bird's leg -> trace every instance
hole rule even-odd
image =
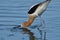
[[[44,27],[44,40],[46,40],[46,24],[44,20],[42,18],[42,20]]]
[[[40,20],[39,25],[38,23],[38,28],[37,28],[41,36],[40,37],[41,40],[42,40],[42,32],[41,28],[42,24],[42,20]],[[39,15],[39,19],[41,19],[41,15],[40,17]]]
[[[43,25],[44,25],[43,30],[42,29],[41,31],[41,27],[40,30],[38,26],[39,33],[40,31],[41,38],[42,40],[42,36],[43,34],[44,36],[43,35],[44,39],[45,40],[46,40],[46,25],[44,20],[42,19],[44,18],[39,17],[41,18],[41,22],[40,27]],[[43,33],[42,35],[42,30],[43,31],[45,32]]]

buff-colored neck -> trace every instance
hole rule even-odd
[[[33,17],[35,16],[30,16],[29,15],[28,20],[27,22],[23,22],[22,25],[23,27],[27,27],[31,25],[35,18]]]

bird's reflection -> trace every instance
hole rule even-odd
[[[28,34],[29,36],[29,40],[35,40],[35,37],[33,32],[30,32],[32,31],[26,28],[19,28],[20,26],[16,27],[13,27],[13,31],[14,29],[18,29],[22,31],[24,35],[25,34]]]
[[[29,39],[31,40],[35,40],[35,38],[34,33],[29,30],[30,29],[24,28],[20,28],[20,31],[21,29],[24,33],[29,35],[30,36]]]

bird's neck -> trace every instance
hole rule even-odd
[[[34,16],[30,16],[29,15],[28,20],[27,22],[23,22],[22,25],[22,26],[26,27],[30,26],[33,22],[34,20]]]
[[[34,16],[29,16],[27,23],[31,23],[30,24],[34,21]]]

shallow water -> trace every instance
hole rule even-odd
[[[28,18],[27,13],[27,12],[32,5],[36,3],[44,1],[45,0],[0,0],[0,40],[44,40],[44,36],[45,34],[45,39],[48,40],[60,40],[60,30],[59,32],[60,28],[60,12],[58,11],[60,11],[59,7],[60,9],[60,0],[52,0],[48,7],[47,6],[47,10],[42,14],[42,17],[45,23],[46,27],[46,34],[44,32],[44,27],[45,27],[42,23],[41,25],[42,25],[44,26],[40,26],[40,30],[36,27],[39,25],[40,25],[41,19],[39,17],[35,19],[35,20],[32,25],[28,28],[13,28],[16,27],[22,23],[22,22],[27,21]]]

